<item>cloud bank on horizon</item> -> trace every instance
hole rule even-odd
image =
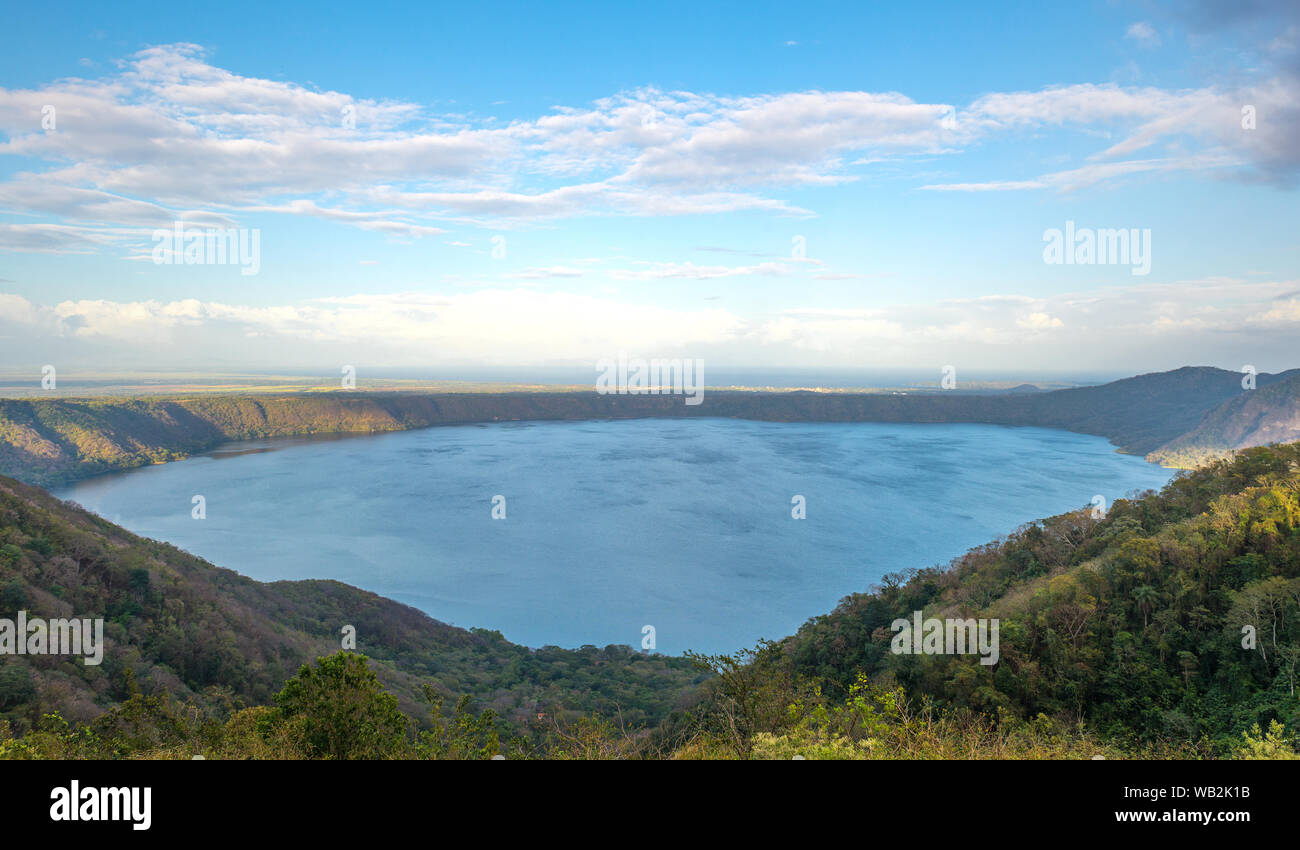
[[[618,352],[703,357],[733,365],[915,368],[933,362],[1008,369],[1144,369],[1237,358],[1267,368],[1293,366],[1300,321],[1300,252],[1295,229],[1300,164],[1300,17],[1291,4],[1256,4],[1243,13],[1209,2],[1181,19],[1135,20],[1116,26],[1106,49],[1125,58],[1104,80],[1040,82],[948,102],[910,94],[904,76],[881,90],[808,87],[725,93],[660,85],[652,80],[530,114],[495,115],[492,102],[448,108],[397,96],[371,96],[222,67],[219,51],[188,40],[154,44],[117,55],[101,72],[0,89],[0,349],[14,366],[55,361],[125,368],[283,368],[359,361],[387,367],[469,362],[506,366],[589,362]],[[186,264],[179,244],[161,265],[157,230],[257,230],[261,254],[255,276],[232,265]],[[1054,262],[1043,251],[1049,229],[1077,232],[1088,237]],[[1148,269],[1134,268],[1143,241]],[[1188,65],[1202,77],[1184,85]]]

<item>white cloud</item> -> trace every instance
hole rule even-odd
[[[1124,176],[1146,173],[1163,173],[1179,171],[1192,171],[1209,172],[1241,165],[1241,160],[1226,156],[1201,155],[1172,158],[1093,163],[1074,169],[1041,175],[1031,180],[1019,181],[999,181],[980,183],[936,184],[921,186],[923,190],[972,192],[1029,190],[1052,188],[1064,193]]]
[[[1018,318],[1016,321],[1017,326],[1021,328],[1033,330],[1043,330],[1062,327],[1064,323],[1060,319],[1043,312],[1035,312],[1023,317]]]
[[[1126,29],[1125,37],[1135,41],[1143,47],[1150,48],[1158,47],[1161,43],[1160,36],[1151,24],[1147,22],[1135,22]]]
[[[1049,174],[1005,174],[926,185],[927,189],[958,191],[1073,189],[1144,173],[1215,172],[1248,180],[1287,183],[1300,171],[1300,86],[1294,76],[1280,75],[1246,88],[1164,89],[1085,84],[986,94],[967,106],[918,102],[899,92],[811,91],[735,96],[642,88],[510,123],[436,113],[421,104],[375,99],[235,74],[210,63],[199,45],[173,44],[141,50],[102,80],[67,78],[32,89],[0,89],[0,154],[30,158],[45,170],[17,173],[0,186],[0,211],[32,219],[0,235],[7,250],[70,251],[139,240],[130,228],[165,226],[174,220],[228,227],[250,216],[274,213],[321,218],[403,239],[442,234],[454,224],[506,228],[523,221],[580,216],[683,216],[749,211],[792,216],[813,215],[781,194],[810,187],[831,187],[858,180],[865,165],[956,155],[968,145],[1047,129],[1113,139],[1084,162]],[[1246,103],[1258,110],[1258,128],[1244,132],[1239,114]],[[46,132],[39,123],[44,105],[55,106],[56,128]],[[34,228],[53,218],[65,231]]]
[[[932,359],[983,366],[1009,363],[1030,371],[1054,364],[1043,352],[1058,352],[1057,367],[1077,361],[1083,351],[1125,362],[1161,362],[1173,350],[1228,353],[1229,360],[1243,349],[1283,357],[1300,331],[1300,280],[1260,282],[1211,279],[1108,288],[1096,292],[1037,297],[1013,294],[871,308],[794,308],[767,315],[744,315],[729,309],[654,305],[633,297],[584,295],[495,286],[449,295],[413,292],[333,297],[265,307],[192,299],[128,302],[84,298],[42,307],[16,295],[0,295],[0,352],[8,362],[22,362],[37,339],[41,352],[81,352],[93,362],[132,362],[132,356],[165,350],[169,363],[199,368],[228,364],[264,368],[362,360],[385,366],[437,364],[457,360],[506,365],[531,364],[539,360],[581,362],[619,351],[705,353],[735,362],[867,366]],[[1027,345],[1040,346],[1033,362],[1023,362]]]

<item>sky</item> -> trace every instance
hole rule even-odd
[[[344,11],[308,4],[223,3],[200,11],[169,4],[11,3],[0,38],[0,368],[39,375],[43,363],[84,370],[367,370],[583,367],[617,356],[702,358],[711,368],[871,369],[1138,374],[1190,364],[1275,371],[1300,366],[1300,3],[1248,1],[1189,3],[951,3],[357,4]],[[212,262],[169,238],[177,231],[245,239],[246,262]],[[1099,250],[1124,231],[1128,255]]]

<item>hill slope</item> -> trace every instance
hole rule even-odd
[[[1241,373],[1208,367],[1185,367],[1168,372],[1146,374],[1098,386],[1053,391],[1028,398],[1026,412],[1034,424],[1105,436],[1130,453],[1145,454],[1196,427],[1207,413],[1227,401],[1243,394]],[[1300,375],[1300,369],[1281,373],[1257,375],[1257,386],[1262,388]]]
[[[875,591],[847,597],[833,613],[812,620],[774,651],[797,673],[845,693],[859,675],[901,685],[912,698],[928,697],[946,705],[1028,718],[1041,714],[1070,723],[1080,720],[1116,740],[1226,740],[1274,720],[1300,730],[1300,442],[1282,446],[1253,448],[1173,480],[1162,492],[1131,501],[1118,500],[1102,520],[1081,511],[1031,523],[1007,538],[973,550],[946,567],[889,576]],[[938,618],[1000,618],[1000,662],[994,666],[981,665],[976,656],[893,654],[891,623],[916,611]],[[1252,627],[1255,642],[1247,647],[1243,628]]]
[[[1167,443],[1152,453],[1151,459],[1166,464],[1190,467],[1233,450],[1254,446],[1288,442],[1300,439],[1300,375],[1282,373],[1290,377],[1260,386],[1253,391],[1239,393],[1208,413],[1195,428]]]
[[[149,400],[81,399],[0,400],[0,474],[48,487],[86,476],[181,458],[233,440],[311,434],[380,432],[432,426],[514,420],[571,420],[613,418],[708,416],[775,421],[882,422],[967,422],[1059,428],[1106,437],[1125,451],[1144,455],[1196,428],[1208,412],[1243,394],[1238,373],[1206,367],[1185,367],[1174,371],[1139,376],[1093,387],[1030,393],[930,393],[706,392],[702,405],[686,406],[680,396],[622,396],[587,393],[452,393],[338,392],[259,396],[208,396]],[[1300,375],[1295,371],[1258,377],[1257,403],[1274,398],[1263,392],[1276,382]]]

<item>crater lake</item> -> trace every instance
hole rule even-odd
[[[258,580],[337,579],[411,605],[446,623],[501,631],[507,639],[530,646],[641,645],[649,625],[658,652],[730,652],[787,635],[852,592],[864,591],[888,572],[942,564],[1029,521],[1164,485],[1173,472],[1118,452],[1103,438],[1045,429],[965,424],[784,423],[716,419],[645,419],[448,426],[364,436],[238,442],[186,460],[85,480],[55,492],[138,534],[162,540]],[[196,519],[195,496],[202,496],[204,518]],[[793,518],[800,495],[807,518]]]

